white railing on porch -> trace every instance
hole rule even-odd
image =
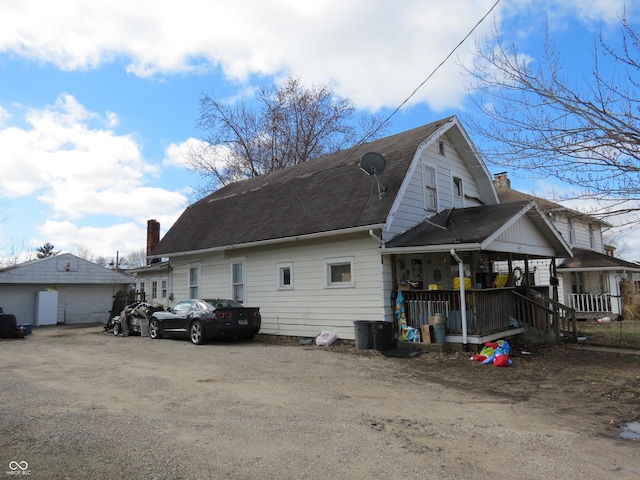
[[[409,311],[408,320],[409,318],[409,325],[415,328],[419,328],[428,323],[428,317],[438,314],[442,314],[448,317],[449,315],[449,301],[439,300],[433,301],[409,299],[407,302]]]
[[[577,312],[584,313],[605,313],[612,312],[611,299],[611,293],[599,294],[577,293],[575,294],[567,294],[567,304]]]

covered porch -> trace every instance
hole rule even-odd
[[[622,283],[640,278],[640,265],[616,258],[612,255],[607,255],[592,251],[576,248],[573,257],[564,261],[557,269],[560,280],[559,293],[561,299],[575,310],[578,318],[582,320],[590,320],[605,317],[616,318],[623,316],[625,300],[623,293]]]
[[[392,274],[395,288],[392,294],[395,303],[401,302],[408,326],[419,330],[437,313],[446,316],[446,343],[459,344],[481,344],[534,329],[542,334],[559,338],[563,329],[562,323],[572,318],[572,311],[550,296],[546,296],[530,288],[529,281],[528,260],[535,258],[550,258],[571,256],[570,248],[555,229],[532,204],[516,203],[445,211],[386,243],[383,250],[391,256],[393,268]],[[514,268],[514,261],[523,261],[524,269]]]

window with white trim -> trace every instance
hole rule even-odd
[[[289,290],[293,289],[293,262],[288,262],[286,263],[281,263],[277,265],[278,285],[278,290]]]
[[[463,195],[463,183],[461,178],[457,177],[453,177],[454,193],[455,197],[459,197],[460,199]]]
[[[165,278],[161,279],[161,292],[160,290],[161,295],[161,299],[166,299],[167,297],[168,287],[168,283],[167,279],[163,279]]]
[[[158,281],[156,280],[152,280],[151,285],[151,298],[153,299],[157,299],[158,297]]]
[[[354,257],[345,257],[343,258],[326,259],[324,262],[325,268],[325,285],[329,288],[355,287],[354,272]]]
[[[464,207],[464,199],[463,182],[461,178],[457,177],[453,177],[453,185],[454,203],[454,207],[459,208]]]
[[[200,276],[200,266],[189,267],[189,274],[188,278],[189,282],[188,288],[189,288],[189,299],[199,298]]]
[[[436,177],[436,173],[435,168],[425,165],[423,167],[424,201],[424,206],[425,210],[437,211],[437,198]]]
[[[232,260],[231,265],[231,292],[233,300],[243,304],[245,297],[245,262],[242,258],[242,260]]]
[[[569,218],[567,224],[569,240],[569,244],[573,246],[575,243],[575,234],[573,222],[571,218]]]

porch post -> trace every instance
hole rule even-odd
[[[467,328],[466,305],[466,299],[464,281],[464,265],[462,260],[457,254],[454,249],[450,250],[451,255],[458,263],[460,291],[461,320],[462,334],[462,339],[463,347],[466,349],[468,342]]]

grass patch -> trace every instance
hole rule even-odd
[[[579,322],[577,326],[578,336],[585,336],[589,338],[588,343],[592,344],[632,348],[636,348],[640,349],[640,321],[636,320],[629,321],[624,319],[623,321],[614,321],[602,323],[598,323],[594,321],[583,322]]]

